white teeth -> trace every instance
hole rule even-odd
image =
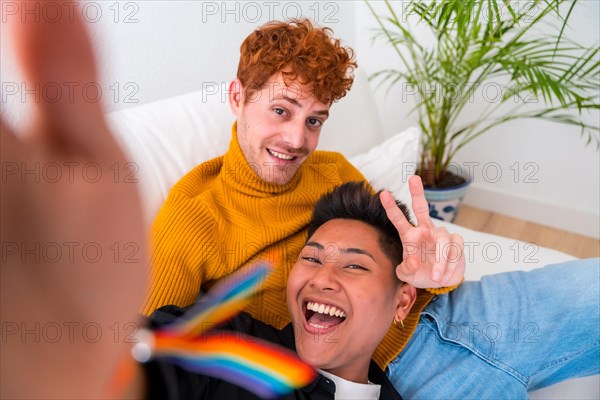
[[[270,154],[278,158],[285,160],[291,160],[295,157],[289,155],[283,154],[269,149],[267,150],[271,153]]]
[[[306,306],[308,310],[310,310],[320,314],[327,314],[331,316],[334,316],[342,318],[346,318],[346,314],[342,311],[331,305],[321,304],[314,302],[308,302]]]

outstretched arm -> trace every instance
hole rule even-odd
[[[1,316],[3,328],[1,398],[105,398],[107,386],[120,359],[130,345],[128,335],[137,329],[137,317],[146,280],[146,249],[140,203],[135,185],[116,181],[110,167],[125,165],[125,158],[108,130],[99,104],[85,99],[81,94],[74,97],[65,96],[48,101],[42,96],[29,120],[31,124],[26,131],[16,134],[4,124],[0,126],[2,175],[0,212],[2,245],[1,288]],[[88,34],[80,19],[63,18],[58,21],[10,18],[8,23],[20,65],[29,88],[36,85],[96,82],[96,67]],[[70,15],[66,5],[57,3],[64,17]],[[53,171],[53,175],[27,172],[37,171]]]
[[[412,226],[397,206],[393,197],[389,192],[382,192],[380,196],[383,205],[389,218],[397,229],[403,244],[403,261],[396,269],[398,278],[418,288],[436,288],[454,286],[460,283],[463,279],[465,270],[464,243],[462,237],[457,234],[450,234],[446,228],[439,228],[434,225],[429,215],[429,210],[420,177],[414,176],[409,179],[409,184],[412,200],[412,206],[417,222],[416,226]]]

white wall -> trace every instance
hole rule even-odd
[[[304,15],[332,28],[336,36],[342,38],[357,51],[360,69],[369,74],[395,63],[394,54],[380,42],[372,45],[371,40],[374,21],[365,5],[358,1],[249,1],[243,2],[201,1],[81,1],[82,11],[92,28],[101,67],[101,80],[97,85],[102,91],[101,100],[107,110],[117,110],[159,99],[200,89],[217,90],[216,95],[224,95],[225,84],[235,75],[241,41],[256,27],[270,19],[288,19],[296,16],[301,8]],[[471,162],[478,166],[474,187],[465,201],[469,204],[593,236],[600,237],[600,195],[599,156],[595,149],[584,147],[576,129],[536,122],[527,121],[500,127],[466,147],[457,159],[459,163]],[[26,122],[28,111],[23,100],[31,101],[35,96],[28,92],[16,70],[4,24],[2,24],[0,53],[1,103],[3,114],[12,125],[18,126]],[[385,95],[385,87],[375,92],[386,135],[390,136],[415,123],[415,116],[407,116],[410,106],[398,91]],[[600,42],[598,1],[584,1],[574,20],[570,36],[592,43]],[[0,3],[3,21],[13,18],[32,18],[36,15],[26,13],[21,2],[4,2]],[[41,17],[55,18],[50,8],[34,10]],[[499,166],[503,177],[494,183],[495,166]],[[539,182],[525,183],[526,176]],[[515,184],[515,171],[520,171]],[[66,96],[69,88],[63,88]]]
[[[594,237],[600,237],[600,157],[594,146],[586,147],[577,128],[531,120],[525,120],[499,126],[469,144],[460,152],[455,161],[462,167],[473,166],[475,173],[473,186],[465,199],[465,203],[482,208]],[[400,64],[396,54],[380,40],[372,43],[373,31],[377,24],[364,3],[359,1],[356,5],[357,21],[357,50],[360,65],[370,74],[385,68],[399,68]],[[414,104],[411,95],[402,94],[400,84],[386,94],[387,86],[376,89],[376,99],[386,135],[392,135],[417,122],[416,115],[407,115]],[[567,36],[586,45],[597,45],[600,41],[600,1],[580,1],[572,17],[571,28],[567,30]],[[600,124],[600,113],[588,115],[588,122]],[[382,2],[374,2],[377,12],[385,13],[385,8]],[[472,109],[476,110],[482,104],[474,104]],[[395,2],[398,10],[402,2]],[[372,81],[372,88],[378,86]]]

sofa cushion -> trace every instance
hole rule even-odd
[[[234,117],[226,103],[209,98],[200,91],[108,114],[108,120],[115,136],[137,169],[135,178],[139,181],[139,188],[144,204],[146,221],[150,224],[165,199],[172,185],[195,166],[205,161],[220,155],[226,151],[231,137],[230,132]]]
[[[380,144],[375,146],[363,153],[350,158],[349,160],[372,184],[377,190],[382,189],[387,189],[399,200],[406,204],[410,208],[412,203],[407,182],[410,175],[414,175],[418,155],[420,136],[420,131],[416,128],[412,127],[404,131],[399,133]]]

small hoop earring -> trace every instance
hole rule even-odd
[[[402,330],[404,330],[404,325],[403,320],[400,319],[399,322],[400,325]],[[398,322],[395,318],[393,322],[393,323],[395,327],[398,327]]]

